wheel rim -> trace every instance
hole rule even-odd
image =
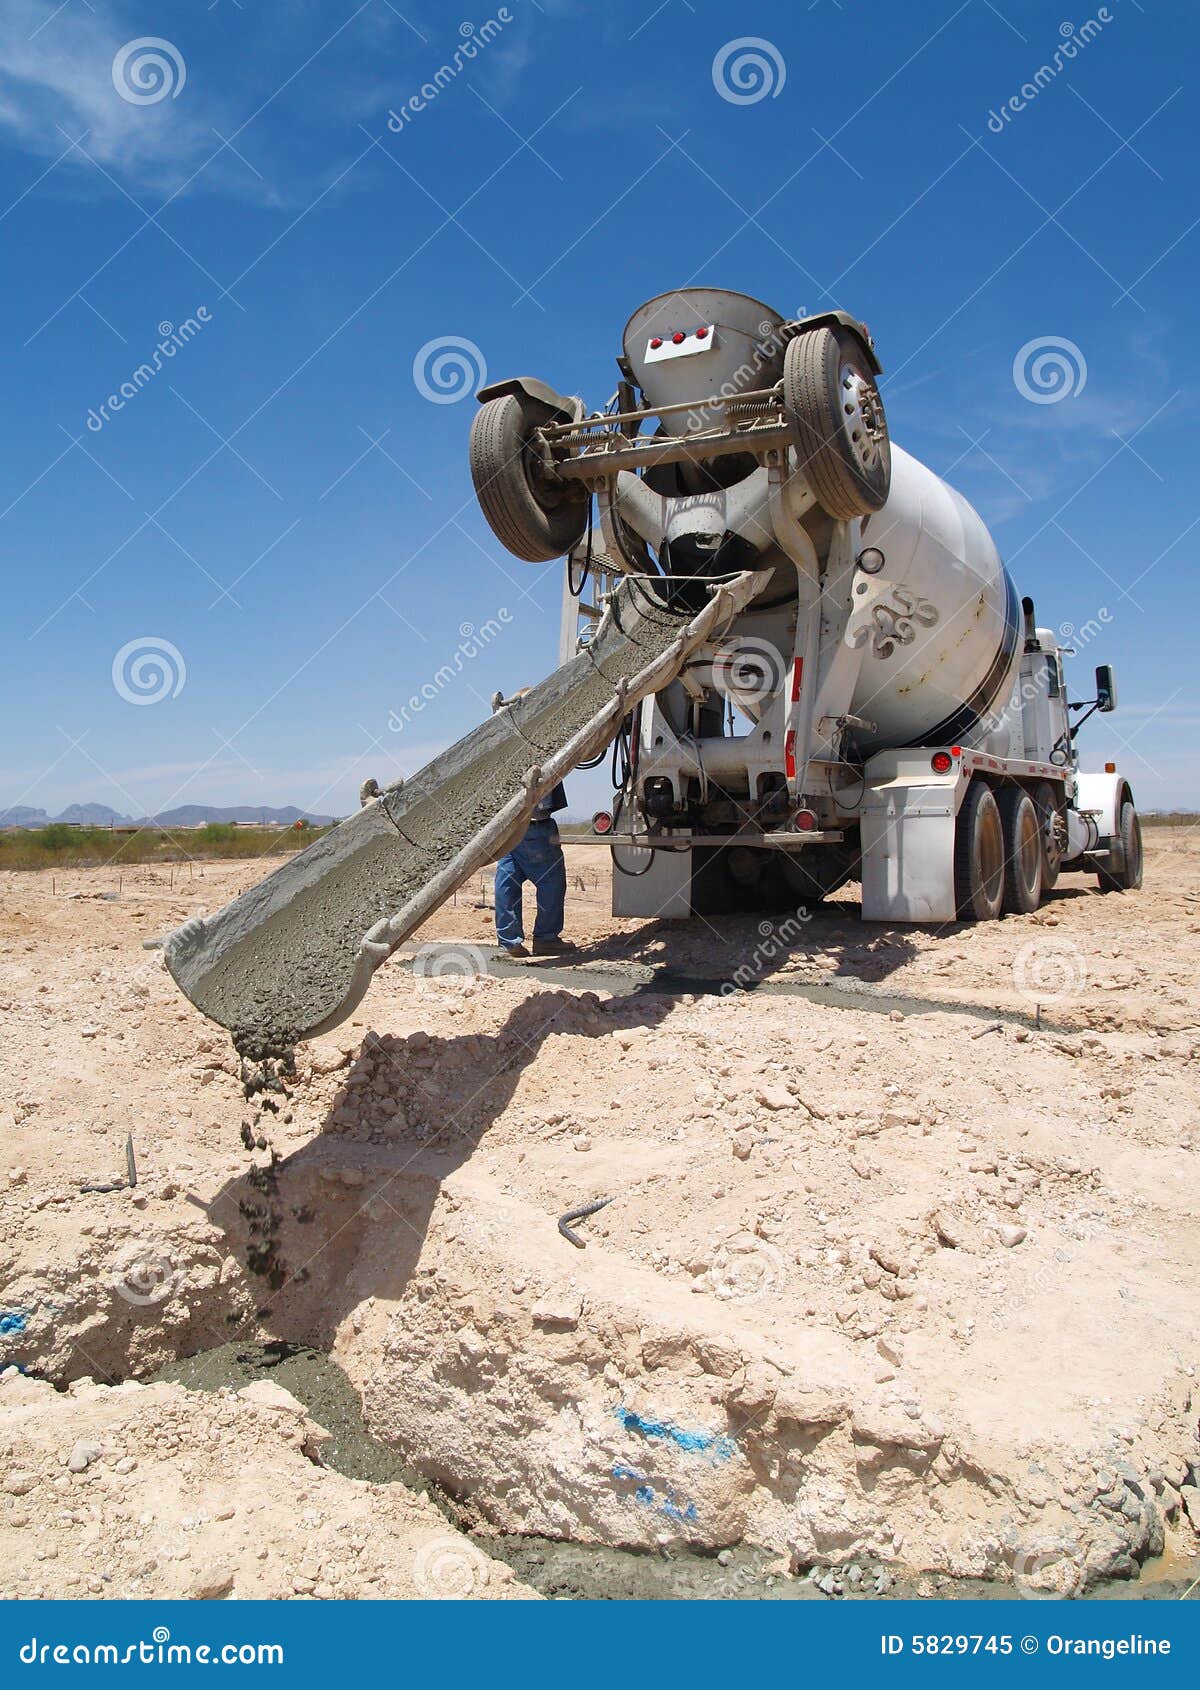
[[[1025,890],[1031,896],[1036,892],[1043,848],[1043,841],[1036,814],[1031,804],[1022,809],[1018,846],[1018,867]]]
[[[978,886],[989,907],[998,906],[1002,898],[1005,859],[1002,827],[998,810],[993,802],[981,811],[976,832],[976,862]]]
[[[882,404],[874,384],[853,363],[842,363],[839,375],[839,392],[845,431],[851,454],[860,470],[867,475],[878,471],[882,464],[882,451],[887,437]]]

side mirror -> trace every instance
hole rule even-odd
[[[1096,708],[1101,713],[1111,713],[1117,708],[1117,690],[1114,672],[1111,665],[1101,665],[1096,667],[1095,678],[1097,701]]]

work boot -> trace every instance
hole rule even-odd
[[[533,942],[533,956],[539,956],[560,955],[577,951],[578,947],[575,943],[560,936],[552,938],[535,938]]]
[[[502,946],[501,949],[507,957],[520,959],[525,958],[529,958],[531,954],[530,950],[522,943],[518,943],[510,946]]]

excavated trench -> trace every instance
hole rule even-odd
[[[640,1491],[658,1489],[680,1529],[637,1544],[617,1532],[605,1542],[605,1517],[578,1495],[582,1542],[560,1509],[560,1531],[502,1529],[512,1483],[503,1453],[492,1460],[486,1430],[496,1410],[480,1390],[478,1438],[464,1445],[462,1416],[453,1416],[448,1436],[437,1420],[437,1380],[426,1379],[416,1401],[429,1420],[408,1418],[397,1435],[378,1387],[387,1356],[418,1366],[391,1314],[386,1326],[371,1325],[373,1292],[363,1297],[352,1262],[364,1238],[338,1253],[327,1281],[296,1271],[297,1241],[315,1221],[283,1166],[252,1169],[231,1194],[245,1228],[240,1255],[256,1261],[258,1272],[211,1271],[197,1233],[160,1238],[150,1253],[171,1268],[168,1297],[144,1283],[144,1302],[109,1308],[109,1320],[87,1307],[73,1341],[58,1304],[58,1343],[48,1356],[6,1339],[4,1358],[62,1384],[85,1373],[112,1384],[128,1377],[174,1381],[196,1390],[238,1389],[258,1378],[272,1378],[299,1399],[332,1437],[321,1458],[339,1473],[377,1483],[399,1482],[430,1497],[451,1521],[547,1598],[756,1600],[887,1597],[1012,1597],[1009,1581],[912,1572],[898,1559],[828,1555],[788,1576],[786,1556],[757,1544],[735,1524],[696,1547],[671,1500],[681,1464],[652,1462],[653,1440],[667,1436],[713,1471],[719,1462],[696,1435],[641,1422],[647,1449],[646,1469],[630,1475]],[[326,1241],[382,1221],[377,1199],[364,1194],[359,1170],[326,1166],[312,1177],[326,1193]],[[1149,1557],[1134,1582],[1101,1578],[1085,1592],[1088,1597],[1178,1598],[1194,1591],[1200,1564]],[[461,1292],[437,1266],[419,1282],[418,1306],[452,1326],[461,1320]],[[568,1386],[544,1380],[543,1423],[530,1434],[540,1438],[554,1417],[573,1412]],[[254,1212],[265,1204],[280,1220],[273,1249],[264,1254]],[[117,1247],[104,1269],[108,1281],[129,1269],[128,1249]],[[350,1351],[354,1380],[331,1351],[346,1353],[344,1310],[357,1339]],[[399,1230],[408,1233],[417,1217],[409,1208]],[[441,1360],[443,1380],[456,1371]]]
[[[278,1342],[231,1342],[169,1363],[152,1374],[150,1382],[169,1381],[197,1390],[239,1389],[259,1378],[270,1378],[293,1394],[332,1437],[322,1448],[323,1464],[348,1477],[379,1483],[400,1482],[433,1501],[453,1524],[470,1533],[488,1554],[507,1563],[522,1581],[549,1599],[636,1600],[815,1600],[833,1596],[848,1599],[904,1599],[931,1593],[918,1577],[859,1560],[837,1567],[813,1567],[806,1578],[782,1575],[778,1556],[749,1543],[701,1555],[677,1546],[654,1553],[531,1535],[472,1532],[477,1517],[444,1489],[430,1484],[391,1448],[374,1437],[365,1423],[360,1399],[346,1373],[328,1356],[302,1346]],[[1137,1582],[1105,1581],[1086,1592],[1088,1599],[1180,1599],[1194,1587],[1200,1564],[1159,1558],[1145,1565]],[[1009,1583],[941,1577],[932,1590],[939,1598],[1010,1599],[1014,1591]]]
[[[292,1096],[285,1089],[255,1093],[258,1118],[246,1128],[252,1155],[219,1189],[188,1193],[195,1220],[152,1220],[140,1192],[106,1198],[78,1260],[43,1262],[21,1296],[20,1326],[4,1332],[0,1357],[57,1382],[163,1378],[208,1391],[273,1376],[333,1435],[324,1459],[346,1475],[426,1490],[453,1521],[548,1597],[741,1599],[929,1595],[1012,1596],[1012,1582],[989,1574],[1024,1561],[1071,1569],[1054,1538],[1034,1536],[1048,1505],[1055,1532],[1075,1531],[1088,1559],[1070,1594],[1181,1597],[1200,1569],[1163,1560],[1163,1517],[1142,1474],[1124,1462],[1102,1479],[1078,1459],[1064,1476],[1018,1475],[1011,1452],[968,1449],[932,1415],[912,1414],[845,1369],[845,1347],[818,1326],[792,1331],[798,1347],[784,1369],[734,1310],[626,1263],[621,1277],[605,1249],[576,1254],[554,1231],[554,1210],[473,1165],[474,1138],[392,1132],[343,1139],[337,1098],[322,1130],[282,1160],[269,1149],[273,1119],[288,1120]],[[368,1041],[337,1083],[343,1100],[381,1064],[386,1092],[396,1066],[435,1061],[424,1035]],[[603,1014],[589,992],[564,996],[564,1011],[583,1024]],[[662,983],[630,978],[629,991],[652,991]]]

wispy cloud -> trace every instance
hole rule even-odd
[[[221,121],[208,102],[186,83],[182,96],[139,105],[122,98],[113,83],[113,60],[122,47],[139,36],[138,28],[76,3],[64,8],[47,0],[7,0],[0,12],[0,130],[34,155],[55,160],[76,140],[97,164],[134,183],[163,188],[175,187],[189,168],[216,149],[211,123]],[[93,169],[81,152],[67,150],[64,164],[84,170]]]

